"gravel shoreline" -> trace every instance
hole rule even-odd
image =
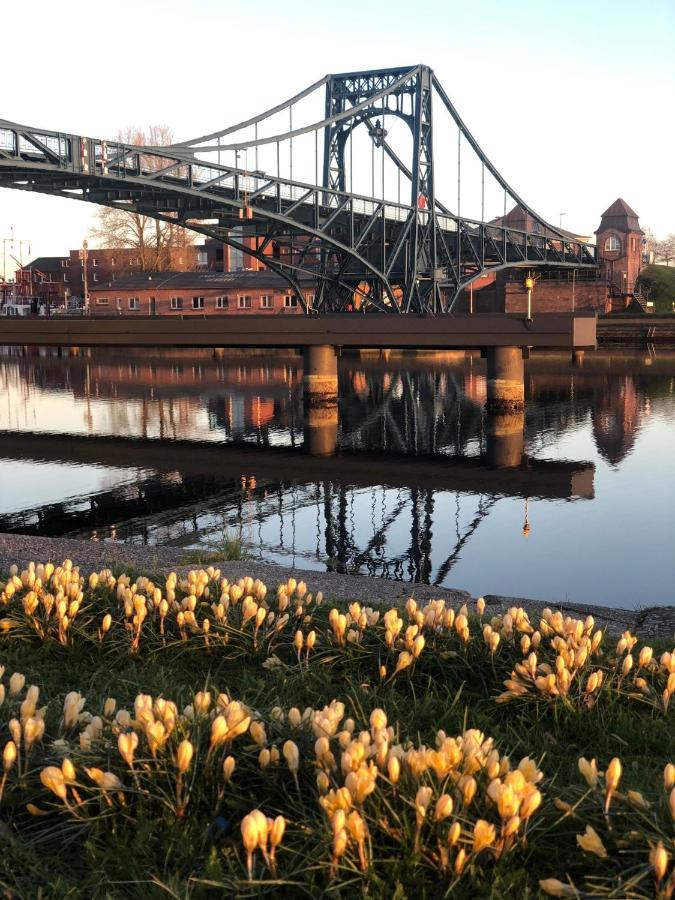
[[[69,557],[85,572],[107,566],[122,565],[155,573],[197,567],[184,562],[187,550],[166,546],[141,546],[60,538],[49,538],[0,533],[0,570],[5,571],[14,563],[23,568],[30,561],[59,563]],[[212,562],[230,580],[251,574],[270,585],[285,580],[292,574],[305,580],[312,591],[322,591],[325,596],[337,600],[357,599],[370,603],[399,603],[411,596],[421,599],[445,599],[457,605],[471,601],[471,596],[467,591],[389,580],[383,578],[299,569],[251,560]],[[556,607],[575,616],[593,615],[599,625],[614,633],[629,629],[644,638],[675,638],[675,606],[662,606],[630,610],[575,603],[558,605],[525,598],[485,595],[487,609],[491,612],[501,612],[516,604],[536,613],[547,607]]]

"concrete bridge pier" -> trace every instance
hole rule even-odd
[[[487,392],[486,409],[488,413],[505,414],[522,411],[524,407],[524,373],[523,350],[518,347],[498,347],[489,348],[485,353],[487,360]]]
[[[328,456],[334,454],[337,448],[338,422],[338,383],[336,347],[329,345],[311,345],[303,348],[303,397],[305,421],[304,430],[305,451],[312,456]]]

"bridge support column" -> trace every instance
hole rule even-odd
[[[488,413],[506,414],[522,411],[524,407],[524,374],[523,351],[518,347],[495,347],[487,349],[487,392],[486,409]]]
[[[338,384],[336,348],[330,345],[318,345],[303,348],[303,394],[305,421],[304,432],[305,448],[310,455],[323,456],[333,455],[337,448],[338,416]]]
[[[489,466],[496,469],[509,468],[516,468],[521,465],[524,451],[524,408],[517,412],[499,414],[494,413],[487,416],[486,424],[487,436],[487,461]]]

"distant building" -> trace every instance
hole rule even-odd
[[[599,260],[601,261],[602,272],[614,296],[629,298],[635,291],[637,282],[642,266],[642,240],[644,233],[640,228],[638,216],[624,200],[619,197],[602,215],[600,225],[595,233]]]
[[[273,272],[264,269],[259,271],[220,272],[166,272],[146,273],[118,278],[114,281],[90,287],[90,311],[92,315],[133,315],[172,316],[245,314],[297,314],[302,312],[302,307],[284,279]],[[306,302],[312,304],[314,297],[314,281],[310,279],[299,279]]]

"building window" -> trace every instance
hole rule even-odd
[[[204,309],[204,297],[192,297],[192,306],[193,310],[200,310]]]
[[[252,301],[251,296],[247,295],[243,296],[238,296],[238,309],[250,309],[252,305]]]
[[[297,307],[297,297],[294,295],[284,295],[284,308],[293,308]]]
[[[98,275],[99,274],[95,273],[93,275],[93,280],[94,282],[98,282],[99,280]]]
[[[98,266],[98,262],[97,258],[92,258],[92,264],[94,267]]]
[[[216,309],[228,309],[229,305],[229,298],[226,296],[218,296],[216,299]]]
[[[99,305],[107,305],[110,303],[109,302],[108,298],[100,297],[96,299],[96,304]]]
[[[115,257],[111,257],[111,265],[114,266],[116,265],[116,259]]]
[[[136,297],[130,297],[128,300],[128,306],[129,310],[140,310],[140,298]]]
[[[64,273],[63,278],[64,283],[68,283],[68,277],[66,273],[65,275]]]
[[[261,295],[261,301],[260,306],[264,309],[273,309],[273,295]]]
[[[606,240],[604,247],[605,251],[621,251],[621,243],[619,239],[616,235],[609,235]]]
[[[116,302],[115,300],[117,310],[121,312],[123,305],[123,299],[121,298],[116,298]]]
[[[183,307],[183,297],[170,297],[170,306],[172,310],[181,310]]]

